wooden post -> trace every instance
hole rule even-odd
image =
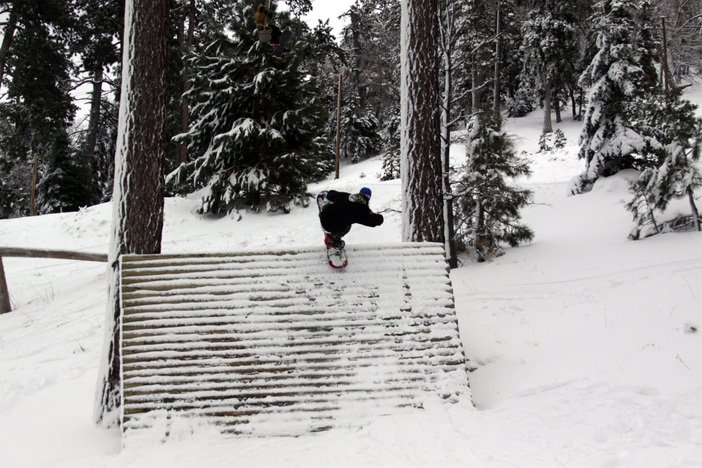
[[[2,257],[0,257],[0,314],[11,312],[11,307],[8,288],[7,287],[5,275],[2,261]]]
[[[35,215],[35,201],[36,185],[37,171],[38,159],[38,155],[35,151],[34,156],[33,178],[32,182],[31,195],[30,217]]]
[[[336,151],[336,166],[335,179],[339,179],[340,175],[340,149],[341,115],[342,93],[342,74],[339,72],[338,95],[337,122],[337,128]]]

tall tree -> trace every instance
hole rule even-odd
[[[12,12],[17,14],[16,27],[6,65],[6,76],[11,76],[7,88],[7,101],[0,106],[0,112],[7,122],[1,135],[3,164],[0,168],[5,179],[17,166],[30,165],[35,153],[39,158],[38,212],[43,213],[76,209],[91,202],[91,197],[85,188],[89,183],[89,173],[76,159],[68,132],[76,110],[70,91],[72,64],[69,47],[73,31],[71,3],[57,0],[42,0],[34,2],[22,2],[15,4]],[[19,212],[25,214],[31,210],[26,200]]]
[[[88,124],[78,140],[77,158],[83,167],[89,168],[91,175],[87,188],[95,202],[104,200],[107,186],[111,180],[106,180],[110,171],[104,164],[106,148],[103,143],[105,139],[114,139],[114,130],[117,123],[109,111],[110,102],[104,95],[108,90],[117,91],[110,82],[112,67],[120,61],[119,49],[120,37],[123,31],[124,0],[75,0],[78,13],[74,50],[81,58],[81,73],[91,87],[88,109]],[[114,161],[114,151],[110,157]]]
[[[402,0],[401,67],[401,136],[402,210],[403,214],[402,241],[423,241],[444,242],[444,219],[443,215],[441,139],[440,113],[441,99],[439,81],[439,17],[438,0]]]
[[[397,125],[393,125],[393,120],[399,113],[399,41],[400,33],[397,19],[400,15],[400,0],[394,0],[380,3],[368,0],[357,0],[346,14],[351,21],[343,30],[341,43],[348,56],[349,70],[346,74],[343,105],[345,116],[342,134],[343,148],[359,148],[364,154],[352,154],[356,158],[373,155],[381,148],[374,140],[387,142],[384,149],[386,153],[393,153],[392,140],[396,138]],[[379,122],[384,122],[385,126],[380,126]],[[373,150],[364,152],[364,148]]]
[[[166,148],[165,122],[166,116],[167,39],[168,29],[169,0],[126,0],[121,102],[113,205],[113,229],[109,254],[109,292],[105,326],[106,336],[99,378],[99,385],[94,415],[96,423],[104,427],[117,425],[122,399],[120,384],[120,325],[121,309],[119,290],[119,257],[123,254],[160,253],[164,202],[163,164]]]
[[[575,18],[570,0],[550,0],[544,2],[539,8],[531,12],[522,27],[523,40],[522,47],[523,67],[521,77],[521,84],[534,83],[533,88],[539,90],[542,97],[543,111],[543,133],[549,133],[553,132],[552,119],[552,111],[556,93],[567,85],[575,82],[575,65],[578,57],[577,40],[575,29]]]

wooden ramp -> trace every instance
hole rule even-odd
[[[458,331],[453,295],[442,245],[422,243],[347,248],[350,265],[342,271],[329,268],[323,248],[212,254],[127,256],[121,257],[123,409],[123,430],[132,430],[151,426],[160,418],[199,418],[222,427],[223,431],[256,435],[295,435],[340,426],[360,425],[379,413],[398,406],[421,406],[429,394],[451,401],[470,398],[465,359]]]

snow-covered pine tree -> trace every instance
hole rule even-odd
[[[681,98],[681,92],[678,88],[668,92],[661,91],[649,99],[639,110],[640,114],[637,123],[637,131],[646,139],[640,155],[647,166],[631,186],[634,197],[626,208],[633,213],[636,226],[629,236],[632,240],[661,232],[665,225],[682,224],[687,219],[696,230],[700,230],[699,212],[696,205],[694,193],[702,184],[702,174],[698,164],[702,151],[702,119],[695,117],[696,106]],[[691,214],[672,221],[664,218],[663,212],[671,200],[688,197]]]
[[[164,213],[164,173],[163,166],[166,150],[166,107],[167,47],[169,0],[127,0],[125,7],[125,26],[123,51],[122,86],[117,150],[115,158],[115,182],[113,202],[113,229],[108,257],[108,296],[105,325],[105,338],[98,379],[98,390],[94,411],[94,420],[102,427],[108,428],[119,424],[119,411],[122,402],[121,387],[121,310],[119,288],[119,257],[123,254],[145,254],[160,253]]]
[[[573,5],[570,0],[550,0],[541,4],[539,8],[532,11],[522,26],[522,41],[520,52],[523,59],[520,81],[521,84],[539,92],[543,106],[543,133],[553,132],[551,113],[559,92],[565,91],[566,87],[575,83],[575,67],[578,56],[578,47],[575,26],[575,19],[572,9]]]
[[[467,149],[467,160],[462,177],[454,186],[454,195],[457,199],[455,220],[457,240],[463,248],[471,252],[479,262],[503,253],[502,248],[504,242],[513,247],[533,239],[533,232],[526,226],[519,223],[520,217],[519,210],[530,202],[533,192],[512,185],[514,178],[530,175],[530,171],[526,162],[518,157],[508,136],[502,129],[502,117],[487,109],[480,117],[474,117],[468,130]]]
[[[440,118],[441,98],[439,88],[439,17],[438,0],[402,0],[401,63],[401,163],[402,185],[402,240],[406,242],[428,241],[443,242],[444,236]]]
[[[253,16],[254,3],[238,1],[216,13],[228,17],[227,31],[217,34],[192,60],[193,85],[187,96],[192,105],[190,131],[176,137],[176,141],[187,141],[192,161],[182,165],[168,176],[168,182],[188,191],[203,188],[201,211],[205,213],[225,213],[247,206],[255,210],[288,211],[292,202],[307,203],[307,182],[322,177],[333,168],[333,154],[324,134],[328,112],[316,78],[306,63],[306,58],[325,50],[326,44],[313,43],[317,38],[328,36],[312,32],[300,21],[291,22],[286,14],[275,15],[276,24],[283,29],[294,27],[293,51],[281,60],[272,57],[270,45],[258,42]],[[316,54],[313,60],[321,60]]]
[[[360,101],[357,96],[351,95],[346,101],[342,108],[341,130],[342,138],[342,157],[346,158],[350,157],[353,163],[358,162],[363,159],[374,156],[381,150],[382,139],[380,133],[381,127],[370,107],[361,108]]]
[[[5,182],[0,198],[0,204],[11,209],[1,211],[14,215],[27,215],[30,211],[30,198],[23,196],[30,188],[18,186],[16,177],[24,171],[17,166],[32,166],[33,155],[37,154],[39,163],[36,212],[45,213],[74,210],[94,202],[95,198],[89,189],[91,174],[84,164],[78,163],[69,134],[71,124],[77,109],[71,96],[71,72],[73,68],[70,45],[74,27],[74,13],[66,2],[57,2],[50,7],[36,2],[15,2],[10,6],[15,22],[15,31],[4,30],[3,45],[6,49],[1,52],[7,59],[4,68],[6,97],[0,105],[0,119],[4,122],[0,129],[0,176]],[[4,194],[10,198],[2,199]]]
[[[384,130],[386,137],[386,141],[384,149],[383,164],[383,169],[381,179],[385,181],[401,178],[400,161],[400,119],[400,115],[398,111],[395,115],[389,115]]]
[[[656,85],[656,73],[653,61],[655,49],[651,32],[652,25],[650,15],[651,9],[649,0],[600,0],[596,5],[592,19],[595,32],[597,52],[592,61],[580,78],[580,85],[589,89],[586,113],[580,139],[579,157],[586,160],[586,171],[571,182],[570,193],[578,193],[587,190],[598,177],[611,175],[622,169],[640,166],[635,158],[644,143],[643,138],[631,127],[637,108]]]

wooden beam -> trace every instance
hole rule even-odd
[[[90,253],[73,251],[60,250],[36,249],[5,247],[0,247],[0,257],[18,257],[41,258],[46,258],[103,262],[107,262],[107,254]]]
[[[2,261],[2,257],[47,258],[86,261],[103,262],[107,262],[107,254],[102,254],[60,250],[34,249],[6,247],[0,247],[0,314],[11,312],[10,300]]]

